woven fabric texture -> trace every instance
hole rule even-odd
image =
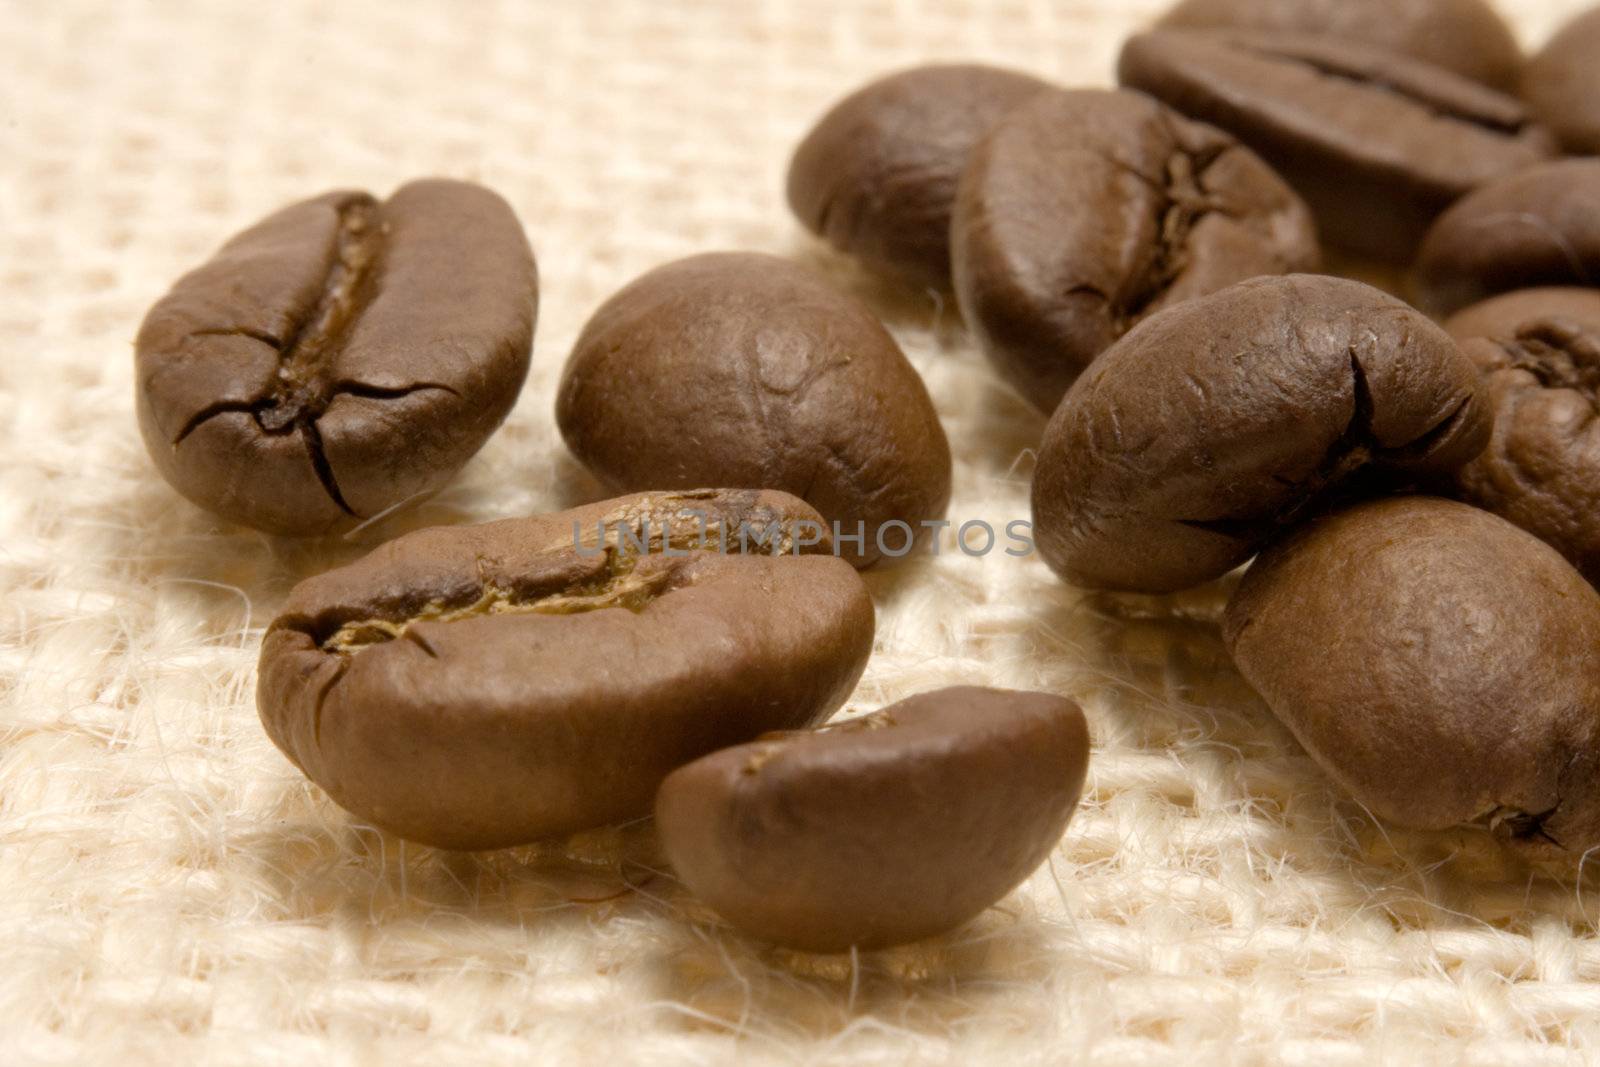
[[[578,328],[604,296],[653,265],[697,251],[742,247],[798,257],[873,303],[928,381],[957,455],[952,519],[1024,519],[1039,419],[1000,386],[948,307],[870,279],[802,234],[780,193],[788,152],[824,106],[870,76],[923,60],[971,58],[1013,65],[1068,84],[1107,84],[1120,39],[1156,14],[1158,0],[579,0],[436,3],[0,0],[0,743],[0,1064],[1085,1063],[1547,1064],[1579,1061],[1600,1047],[1600,906],[1584,885],[1531,872],[1478,833],[1408,834],[1377,823],[1337,793],[1229,668],[1214,625],[1225,588],[1165,599],[1089,597],[1062,586],[1038,560],[965,556],[947,536],[939,556],[868,575],[881,614],[876,654],[849,708],[860,712],[945,683],[983,683],[1064,691],[1086,702],[1096,743],[1086,800],[1047,866],[966,929],[928,943],[857,957],[812,957],[762,947],[734,935],[674,882],[643,823],[537,848],[470,856],[417,848],[358,824],[302,779],[262,734],[252,700],[260,633],[293,583],[409,528],[555,509],[601,495],[564,452],[551,421],[553,386]],[[413,511],[340,542],[297,544],[226,526],[175,496],[146,458],[133,422],[131,341],[148,304],[229,235],[281,204],[337,186],[386,191],[428,173],[479,179],[507,196],[527,226],[545,280],[533,375],[512,419],[446,491]],[[1579,0],[1515,0],[1517,30],[1536,44]]]

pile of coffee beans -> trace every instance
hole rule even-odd
[[[1373,811],[1400,824],[1430,828],[1482,822],[1534,856],[1578,856],[1599,843],[1600,669],[1590,635],[1600,570],[1600,236],[1600,160],[1559,157],[1600,147],[1600,11],[1578,20],[1526,65],[1502,19],[1481,0],[1184,0],[1154,28],[1125,42],[1117,91],[1042,89],[973,136],[902,148],[930,118],[904,98],[915,73],[878,82],[822,121],[828,140],[874,158],[872,170],[795,166],[791,201],[851,204],[845,229],[813,210],[800,217],[845,252],[935,246],[906,232],[907,218],[860,207],[895,200],[917,171],[937,172],[939,194],[920,201],[928,232],[949,231],[951,285],[969,328],[1002,377],[1050,417],[1033,478],[1034,537],[1046,561],[1072,585],[1116,592],[1169,593],[1214,580],[1255,558],[1228,610],[1225,637],[1242,673],[1334,778]],[[1390,293],[1349,278],[1311,275],[1325,246],[1351,275],[1401,275]],[[967,144],[966,160],[927,161],[926,144]],[[953,201],[941,191],[960,168]]]
[[[1236,667],[1332,777],[1380,818],[1427,829],[1481,823],[1533,858],[1571,860],[1600,842],[1600,564],[1600,161],[1561,156],[1600,150],[1600,10],[1579,19],[1530,62],[1485,0],[1186,0],[1124,47],[1117,90],[1067,89],[1019,72],[974,65],[920,67],[871,82],[826,112],[792,157],[786,195],[799,221],[844,253],[901,284],[951,293],[996,374],[1048,417],[1033,482],[1033,534],[1049,567],[1080,588],[1161,595],[1212,581],[1247,563],[1221,625]],[[493,849],[653,815],[663,850],[686,886],[751,936],[815,952],[891,945],[958,927],[1021,883],[1057,843],[1084,786],[1090,740],[1081,708],[1065,696],[961,687],[920,694],[871,715],[823,725],[849,699],[874,647],[874,604],[858,569],[888,565],[885,530],[925,544],[950,500],[951,450],[925,385],[871,309],[796,262],[725,251],[661,265],[596,309],[566,362],[554,418],[574,456],[618,497],[563,512],[410,533],[296,587],[263,638],[257,703],[268,734],[307,776],[361,820],[444,849]],[[539,287],[532,251],[507,203],[472,183],[425,179],[388,197],[337,191],[283,209],[226,244],[151,309],[137,340],[139,426],[158,469],[179,492],[220,516],[278,535],[339,534],[438,490],[484,443],[515,404],[530,363]],[[1406,269],[1391,293],[1321,267]]]

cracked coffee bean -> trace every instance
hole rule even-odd
[[[528,370],[537,303],[537,269],[520,225],[507,203],[489,190],[462,181],[428,180],[407,183],[385,202],[360,192],[335,192],[285,208],[227,242],[208,263],[181,278],[149,312],[137,338],[137,409],[146,446],[164,477],[185,497],[226,518],[275,534],[316,535],[345,529],[439,488],[475,453],[509,413]]]
[[[1593,583],[1600,583],[1600,289],[1548,288],[1508,293],[1465,310],[1446,324],[1482,372],[1495,419],[1488,448],[1457,473],[1457,493],[1462,499],[1497,514],[1554,546]]]
[[[1522,95],[1535,115],[1553,130],[1567,150],[1575,154],[1600,154],[1600,37],[1600,8],[1594,8],[1578,16],[1560,30],[1528,64],[1522,84]]]
[[[1177,591],[1219,577],[1250,558],[1275,535],[1339,495],[1386,490],[1419,478],[1445,478],[1485,447],[1491,422],[1474,367],[1442,329],[1402,302],[1362,283],[1328,277],[1301,275],[1251,280],[1152,315],[1101,356],[1070,390],[1046,429],[1033,482],[1034,535],[1044,559],[1068,582],[1087,588],[1156,593]]]
[[[824,952],[887,947],[952,930],[995,903],[1036,869],[1058,842],[1083,789],[1090,743],[1084,717],[1076,702],[1050,694],[957,686],[915,696],[870,715],[811,731],[776,735],[706,756],[668,775],[656,799],[656,820],[666,854],[685,883],[736,927],[758,938],[801,949]]]
[[[658,783],[673,767],[772,730],[804,727],[827,718],[852,691],[872,648],[875,614],[863,582],[848,564],[795,538],[796,523],[817,523],[817,513],[787,494],[708,490],[627,497],[551,515],[416,532],[387,543],[360,561],[300,583],[267,633],[261,657],[258,705],[267,733],[310,779],[355,816],[412,841],[456,849],[500,848],[646,815]]]
[[[1430,222],[1456,199],[1480,186],[1551,157],[1557,152],[1552,135],[1532,121],[1520,101],[1438,68],[1372,47],[1319,37],[1167,30],[1137,35],[1126,43],[1118,66],[1123,85],[1146,91],[1186,115],[1219,126],[1256,151],[1304,197],[1315,213],[1324,243],[1393,263],[1409,263]]]
[[[1456,203],[1437,220],[1426,237],[1417,262],[1417,280],[1423,306],[1435,311],[1450,312],[1498,292],[1543,286],[1600,284],[1600,159],[1573,159],[1533,167],[1479,189]]]
[[[787,196],[794,213],[807,228],[874,269],[920,287],[947,289],[950,283],[949,244],[950,215],[959,179],[973,145],[1010,109],[1050,86],[1041,80],[1020,73],[978,65],[936,65],[912,69],[875,81],[838,103],[816,125],[797,149],[788,173]]]
[[[1251,277],[1317,269],[1320,257],[1314,225],[1303,202],[1260,158],[1218,129],[1184,119],[1158,102],[1132,91],[1086,91],[1041,93],[1006,117],[976,149],[962,182],[952,228],[955,287],[966,321],[1004,376],[1039,410],[1050,413],[1077,375],[1104,349],[1148,314]]]
[[[942,517],[950,494],[951,458],[947,441],[923,382],[883,326],[859,301],[832,289],[811,271],[768,255],[713,252],[667,264],[628,284],[595,312],[576,343],[561,380],[556,412],[562,435],[579,460],[615,491],[682,488],[708,484],[781,490],[803,498],[854,542],[840,542],[840,552],[861,567],[910,550],[910,535],[927,540],[923,521]]]
[[[1324,36],[1380,48],[1419,60],[1508,93],[1516,92],[1522,68],[1522,52],[1505,20],[1484,0],[1182,0],[1158,23],[1162,28],[1290,33]]]
[[[1600,842],[1600,595],[1552,548],[1492,514],[1452,501],[1413,497],[1368,502],[1308,524],[1262,554],[1248,571],[1225,612],[1224,637],[1241,673],[1329,775],[1372,813],[1400,825],[1430,830],[1482,822],[1526,852],[1549,857],[1582,853]]]

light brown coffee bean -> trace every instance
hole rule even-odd
[[[1051,694],[959,687],[920,694],[867,716],[812,731],[779,735],[712,754],[674,772],[661,784],[655,816],[667,855],[688,886],[739,929],[765,940],[821,953],[898,944],[953,929],[996,902],[1040,864],[1057,842],[1081,794],[1090,740],[1083,715],[1076,703]]]
[[[802,497],[840,530],[840,553],[862,567],[928,540],[923,521],[942,517],[950,494],[951,460],[948,443],[924,384],[883,326],[862,303],[828,286],[815,273],[774,256],[713,252],[658,267],[622,289],[595,312],[576,343],[560,384],[555,414],[563,436],[577,458],[609,487],[618,492],[714,485],[781,490]]]
[[[820,521],[815,512],[787,494],[743,491],[640,494],[551,515],[420,531],[387,543],[360,561],[300,583],[267,633],[261,657],[258,706],[268,734],[305,774],[356,816],[413,841],[449,848],[493,849],[645,815],[656,787],[668,771],[705,753],[775,730],[821,721],[848,697],[870,654],[874,627],[872,602],[855,570],[829,553],[826,538],[805,555],[794,526]]]
[[[315,535],[346,529],[440,488],[478,450],[511,410],[528,370],[537,304],[537,276],[531,251],[512,209],[495,193],[470,183],[436,179],[409,183],[384,202],[360,192],[332,193],[285,208],[229,241],[209,262],[179,280],[149,312],[137,337],[137,411],[146,446],[163,476],[188,499],[226,518],[276,534]]]
[[[1600,843],[1600,595],[1548,545],[1496,516],[1457,502],[1411,496],[1370,502],[1318,519],[1269,549],[1251,566],[1226,610],[1225,639],[1242,674],[1331,777],[1374,814],[1400,825],[1430,830],[1483,822],[1522,849],[1535,854],[1577,856]]]

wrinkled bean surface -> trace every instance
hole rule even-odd
[[[1482,371],[1496,418],[1488,448],[1458,473],[1460,498],[1498,514],[1553,545],[1592,582],[1600,582],[1600,289],[1558,288],[1528,290],[1502,295],[1459,313],[1446,326]]]

